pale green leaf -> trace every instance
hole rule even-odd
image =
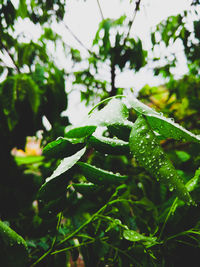
[[[51,176],[46,179],[46,182],[48,182],[53,179],[62,174],[74,166],[77,161],[83,156],[86,150],[85,146],[84,148],[79,151],[75,154],[73,156],[64,158],[56,169]]]

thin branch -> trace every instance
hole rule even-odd
[[[104,20],[105,19],[103,14],[101,6],[99,0],[97,0],[97,2],[101,16],[102,20]]]
[[[82,42],[73,32],[69,27],[67,24],[63,23],[65,27],[70,33],[79,44],[91,55],[93,56],[97,59],[102,59],[99,57],[93,52],[85,46]]]
[[[124,40],[124,46],[126,42],[129,37],[131,29],[135,20],[137,12],[139,11],[140,7],[141,0],[137,0],[136,5],[134,11],[133,17],[129,27],[127,35]]]
[[[64,23],[65,28],[66,28],[78,43],[90,54],[92,53],[82,42],[72,31],[67,24]]]
[[[4,45],[2,41],[0,41],[1,43],[2,48],[4,49],[11,60],[17,72],[20,73],[20,69],[19,68],[15,62],[15,61],[12,55],[5,45]]]

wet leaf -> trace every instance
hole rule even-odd
[[[182,140],[187,141],[200,142],[200,136],[196,135],[195,135],[181,126],[177,123],[175,123],[173,119],[167,118],[161,113],[159,113],[144,104],[135,98],[131,96],[128,100],[130,105],[134,109],[140,114],[146,115],[145,116],[147,121],[153,130],[154,130],[164,137],[167,138],[172,138],[176,140]]]
[[[68,170],[73,166],[74,166],[77,161],[83,156],[86,150],[86,148],[84,148],[82,149],[72,156],[71,157],[67,157],[62,160],[61,161],[60,165],[57,168],[53,173],[51,176],[46,179],[46,182],[48,182],[53,179],[57,177],[58,176],[59,176]]]
[[[172,191],[174,190],[178,197],[188,204],[192,204],[192,200],[189,193],[187,189],[181,180],[176,170],[173,165],[164,152],[157,139],[156,136],[152,130],[150,125],[147,120],[143,115],[140,115],[134,124],[131,131],[129,145],[130,143],[130,149],[137,160],[141,166],[145,168],[154,178],[168,186],[169,190]]]
[[[83,143],[79,143],[75,144],[69,141],[68,139],[60,137],[56,140],[49,143],[44,147],[43,151],[43,155],[46,157],[52,157],[61,158],[71,156],[82,148],[84,147],[84,145]]]
[[[113,173],[96,167],[86,163],[82,162],[78,162],[77,164],[79,167],[83,175],[85,176],[87,180],[95,184],[103,185],[106,184],[119,184],[125,182],[128,178],[129,177],[125,175],[115,174]]]
[[[146,241],[151,243],[155,243],[156,239],[156,237],[151,237],[143,235],[133,230],[124,230],[123,233],[123,237],[127,240],[134,242]]]

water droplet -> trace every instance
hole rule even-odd
[[[147,134],[146,137],[148,140],[150,138],[150,134]]]

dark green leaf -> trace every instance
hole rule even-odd
[[[0,243],[1,247],[0,254],[0,262],[1,266],[6,266],[13,267],[17,266],[26,267],[28,262],[28,253],[27,246],[25,240],[7,225],[4,222],[0,221]]]
[[[79,167],[82,173],[86,178],[89,181],[95,184],[103,185],[106,184],[117,184],[124,183],[128,178],[128,176],[117,174],[104,170],[83,162],[78,162],[77,164]]]
[[[83,145],[85,144],[81,143],[74,144],[65,138],[59,137],[58,139],[46,145],[43,150],[43,155],[46,157],[51,157],[62,158],[71,156],[85,146]]]
[[[89,138],[88,143],[98,151],[105,154],[111,154],[116,155],[129,154],[129,146],[128,142],[122,141],[123,140],[114,139],[96,135],[93,135]]]
[[[174,190],[179,198],[186,202],[186,203],[191,204],[192,200],[187,189],[181,180],[176,170],[162,149],[154,133],[151,128],[150,124],[147,121],[143,115],[140,115],[134,124],[130,136],[130,140],[129,142],[131,151],[140,164],[142,166],[154,177],[161,182],[168,186],[171,191]]]
[[[86,137],[90,135],[96,130],[97,126],[93,125],[87,125],[89,126],[84,126],[76,127],[72,128],[65,133],[65,136],[68,138],[82,138]]]
[[[73,183],[72,186],[73,184],[74,189],[78,192],[82,194],[82,195],[87,197],[87,196],[92,194],[96,194],[97,192],[100,188],[100,187],[94,184],[90,183],[81,183],[77,184]]]

